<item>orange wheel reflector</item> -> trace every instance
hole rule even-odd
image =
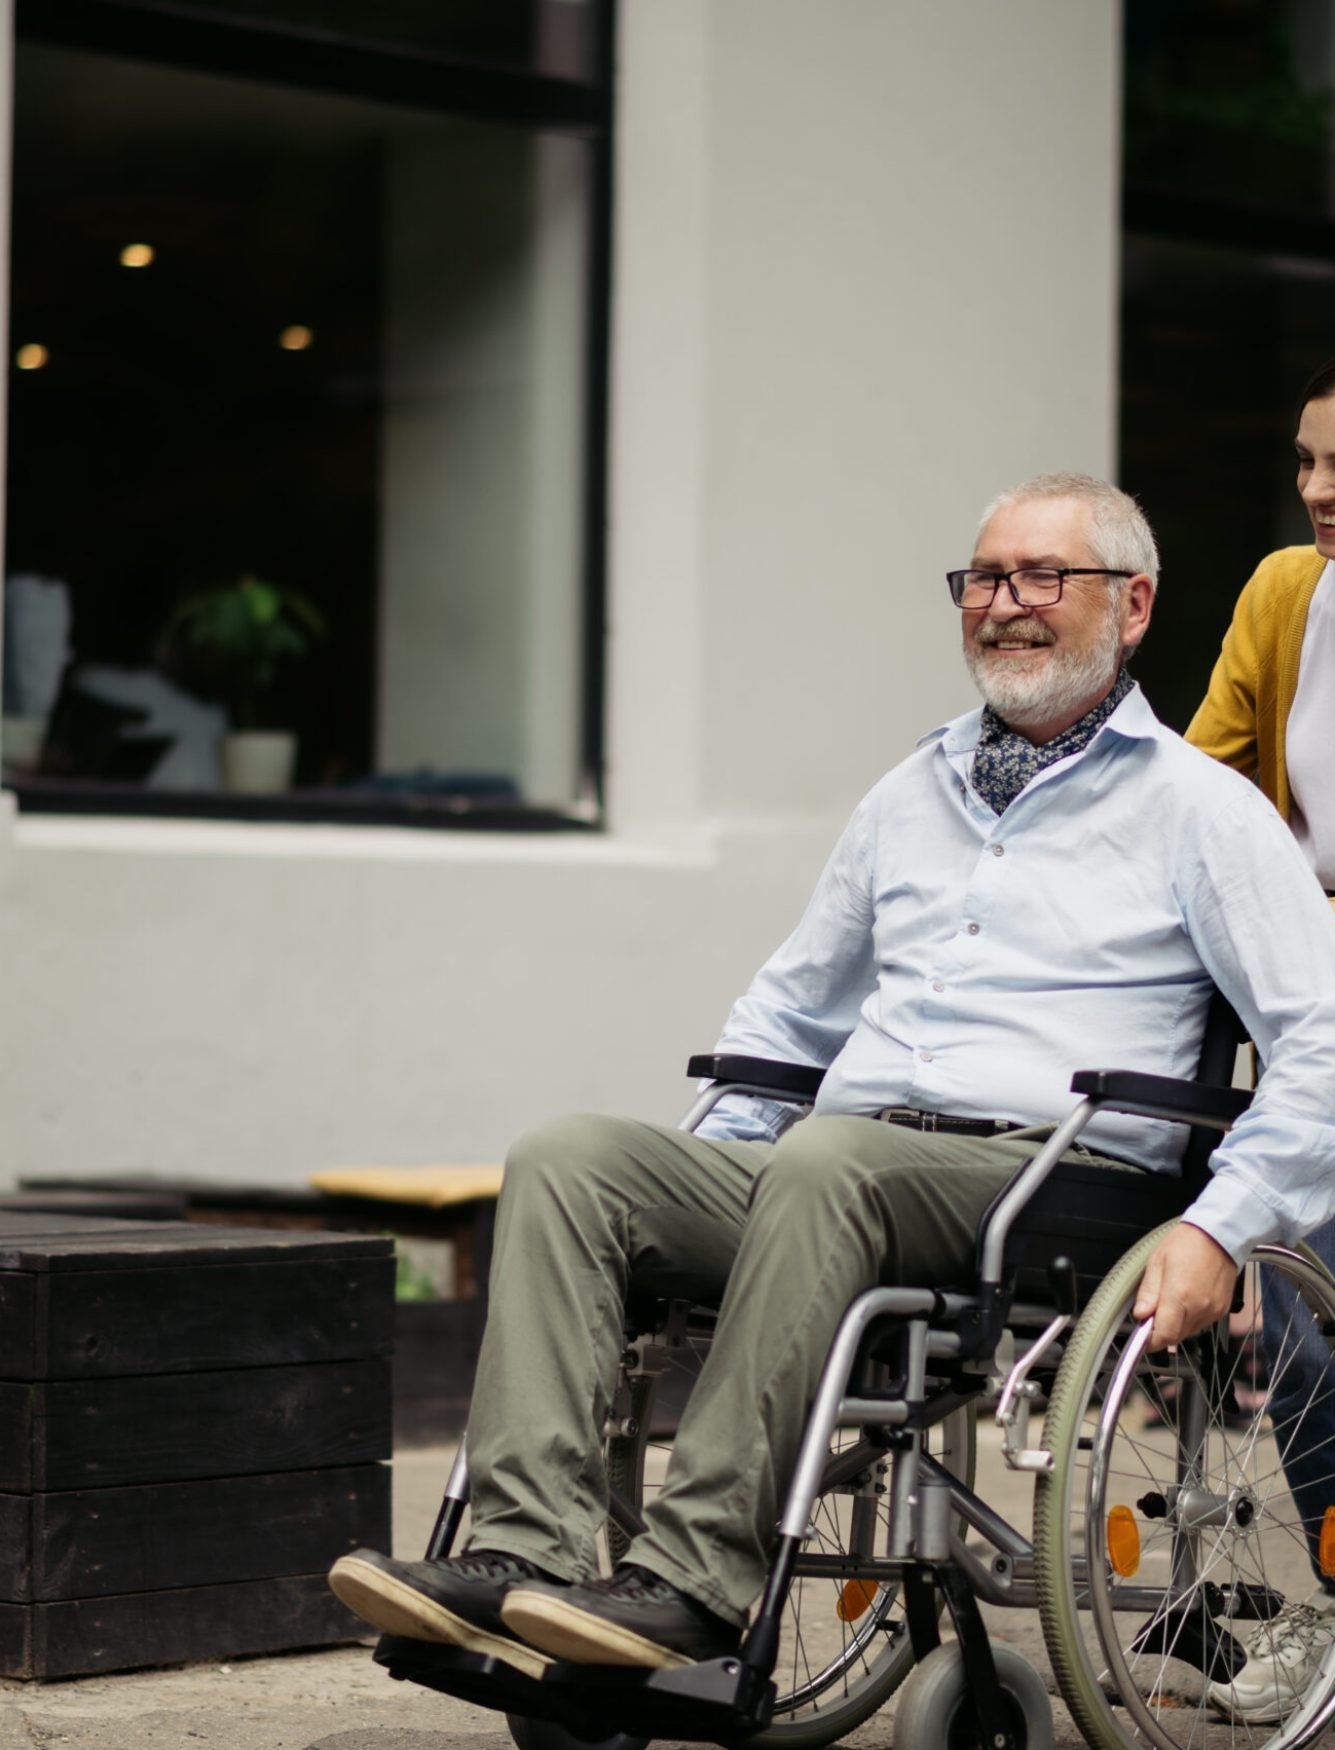
[[[1109,1511],[1107,1522],[1107,1547],[1109,1559],[1113,1569],[1120,1577],[1131,1577],[1136,1573],[1140,1564],[1140,1539],[1134,1514],[1128,1506],[1118,1504]]]
[[[1322,1576],[1335,1577],[1335,1506],[1330,1506],[1324,1511],[1319,1537],[1318,1560]]]
[[[878,1588],[875,1583],[859,1580],[850,1580],[842,1588],[836,1609],[839,1620],[848,1622],[857,1621],[873,1603]]]

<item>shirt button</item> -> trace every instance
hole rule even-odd
[[[972,922],[967,925],[967,932],[971,935],[977,935],[980,931],[980,925],[976,922]]]
[[[1002,857],[1005,853],[1004,845],[997,843],[991,846],[992,854],[997,857]]]
[[[938,980],[933,982],[932,987],[933,991],[939,993],[944,992],[945,986],[943,982]]]
[[[925,1063],[931,1063],[933,1054],[928,1050],[924,1049],[920,1049],[918,1055],[920,1060]]]

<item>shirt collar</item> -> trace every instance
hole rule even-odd
[[[1138,683],[1133,682],[1131,690],[1096,733],[1095,741],[1108,734],[1117,734],[1128,740],[1154,740],[1164,736],[1165,728],[1155,714]],[[918,739],[918,748],[938,743],[948,755],[971,754],[977,747],[981,734],[983,707],[978,707],[935,728]]]

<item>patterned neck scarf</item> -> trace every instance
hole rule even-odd
[[[1038,773],[1060,760],[1084,749],[1134,685],[1125,666],[1109,694],[1091,711],[1046,744],[1036,746],[1021,734],[1011,730],[988,704],[983,709],[980,736],[972,764],[972,782],[977,793],[997,815],[1001,815]]]

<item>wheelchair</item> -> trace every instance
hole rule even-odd
[[[980,1605],[1037,1609],[1057,1685],[1087,1741],[1101,1750],[1205,1750],[1239,1741],[1289,1750],[1314,1742],[1335,1718],[1335,1646],[1304,1690],[1277,1695],[1273,1721],[1238,1723],[1210,1700],[1246,1663],[1245,1638],[1323,1575],[1335,1577],[1335,1453],[1330,1498],[1321,1520],[1302,1519],[1282,1462],[1303,1446],[1303,1413],[1281,1391],[1304,1348],[1328,1369],[1322,1392],[1335,1391],[1335,1280],[1305,1246],[1260,1246],[1254,1262],[1292,1285],[1294,1313],[1269,1343],[1267,1380],[1254,1377],[1261,1317],[1240,1276],[1232,1317],[1171,1352],[1149,1353],[1149,1327],[1130,1313],[1148,1255],[1204,1182],[1210,1150],[1252,1098],[1228,1085],[1241,1030],[1228,1004],[1214,996],[1195,1083],[1124,1071],[1082,1071],[1071,1082],[1079,1103],[1061,1123],[1030,1133],[1043,1143],[986,1212],[978,1234],[976,1283],[958,1289],[872,1288],[848,1307],[825,1364],[775,1537],[765,1589],[736,1656],[675,1669],[645,1671],[557,1663],[535,1680],[492,1658],[386,1634],[374,1654],[391,1675],[505,1711],[519,1750],[638,1750],[653,1737],[803,1750],[839,1741],[899,1691],[894,1741],[913,1750],[1048,1750],[1053,1720],[1045,1680],[1011,1644],[990,1637]],[[705,1217],[659,1210],[635,1233],[625,1347],[605,1432],[610,1560],[623,1555],[661,1479],[679,1401],[705,1356],[732,1253]],[[1180,1179],[1062,1158],[1098,1110],[1116,1110],[1190,1127]],[[712,1079],[681,1123],[690,1130],[729,1092],[811,1105],[823,1072],[746,1057],[692,1057],[687,1073]],[[1004,1463],[1035,1480],[1032,1537],[1010,1524],[974,1493],[977,1414],[994,1407]],[[468,1501],[466,1441],[450,1477],[427,1557],[449,1555]]]

